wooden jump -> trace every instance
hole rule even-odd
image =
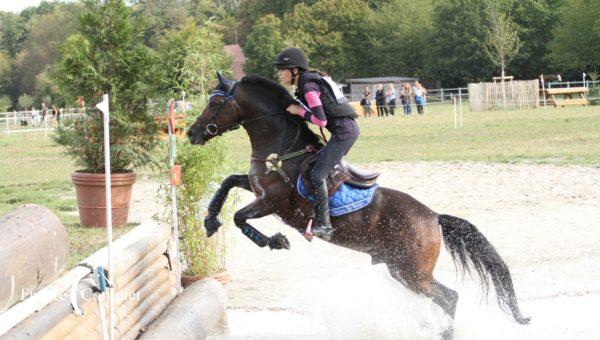
[[[589,90],[587,87],[573,87],[571,88],[552,88],[544,90],[544,94],[548,102],[556,107],[560,106],[575,105],[589,105],[586,97]],[[556,96],[560,96],[561,94],[564,98],[556,98]],[[572,97],[575,95],[575,98]]]

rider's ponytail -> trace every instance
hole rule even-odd
[[[324,77],[330,76],[327,73],[320,70],[316,68],[310,68],[307,72],[317,73],[321,76]]]

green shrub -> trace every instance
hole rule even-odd
[[[182,256],[183,274],[193,276],[207,276],[224,269],[227,240],[224,232],[219,232],[210,238],[206,237],[203,221],[206,210],[206,204],[214,190],[223,179],[226,160],[227,148],[222,140],[214,140],[202,147],[192,145],[188,142],[180,143],[176,161],[182,168],[182,183],[177,189],[178,220],[181,238],[180,245],[180,252]],[[226,220],[230,218],[232,210],[232,205],[237,199],[231,197],[228,201],[229,205],[225,205],[221,216]],[[170,207],[170,187],[165,185],[162,189],[166,207]],[[227,223],[224,223],[223,229]]]

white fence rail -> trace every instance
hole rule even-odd
[[[9,135],[15,133],[44,132],[46,136],[48,132],[59,126],[61,122],[82,116],[81,109],[63,109],[61,114],[53,116],[49,110],[45,116],[42,116],[41,111],[23,111],[1,112],[0,115],[0,135]]]

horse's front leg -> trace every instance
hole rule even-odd
[[[286,237],[280,233],[277,233],[271,237],[267,237],[248,223],[246,221],[250,219],[260,218],[272,214],[273,212],[271,203],[267,201],[264,197],[260,197],[245,207],[235,213],[234,220],[235,225],[240,228],[243,234],[249,238],[260,247],[264,247],[268,245],[270,249],[290,249],[290,244]]]
[[[222,182],[220,187],[215,193],[208,206],[208,214],[204,220],[204,224],[207,235],[207,237],[210,237],[217,232],[222,223],[217,217],[219,214],[230,190],[235,187],[239,187],[252,192],[248,176],[245,174],[241,175],[230,175]]]

